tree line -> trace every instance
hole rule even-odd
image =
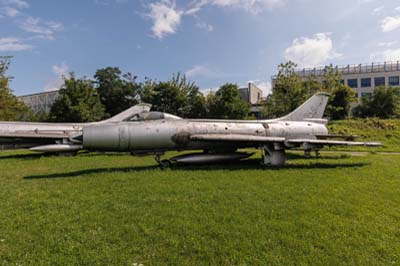
[[[188,80],[185,76],[178,73],[166,81],[159,81],[148,78],[138,82],[138,77],[128,73],[122,73],[118,67],[109,67],[97,70],[92,78],[83,77],[79,78],[72,72],[67,76],[62,77],[64,81],[59,91],[59,95],[48,114],[35,114],[23,103],[17,100],[9,86],[10,78],[6,74],[11,58],[1,57],[0,62],[1,67],[0,108],[0,120],[5,121],[15,120],[20,121],[80,122],[90,122],[109,118],[141,102],[152,103],[152,110],[170,113],[186,118],[214,118],[241,119],[249,117],[250,105],[242,99],[237,85],[229,83],[222,85],[218,91],[209,93],[206,97],[195,83]]]
[[[128,73],[124,73],[117,67],[108,67],[97,70],[92,78],[83,77],[79,78],[73,72],[63,77],[64,81],[60,89],[59,95],[48,114],[36,114],[16,98],[9,86],[12,78],[6,75],[12,57],[0,57],[0,121],[40,121],[63,122],[90,122],[109,118],[138,103],[143,102],[152,104],[152,110],[170,113],[186,118],[247,119],[255,118],[250,115],[250,106],[241,96],[237,85],[230,83],[224,84],[215,92],[211,92],[205,96],[194,82],[189,81],[185,76],[178,73],[166,81],[159,81],[149,78],[139,81],[137,76]],[[324,71],[323,82],[319,82],[316,76],[310,76],[304,79],[295,72],[296,64],[291,61],[278,66],[278,73],[273,91],[262,104],[262,112],[265,118],[279,117],[292,111],[315,93],[321,91],[331,93],[326,113],[331,119],[344,119],[351,115],[355,117],[379,117],[384,118],[399,117],[399,94],[397,89],[381,87],[376,88],[372,96],[364,98],[356,108],[351,108],[357,101],[354,91],[342,83],[340,75],[332,66],[327,66]]]

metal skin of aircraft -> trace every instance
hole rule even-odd
[[[151,106],[147,104],[139,104],[128,109],[106,120],[90,123],[39,123],[17,122],[0,122],[0,144],[3,149],[29,148],[34,151],[53,153],[59,153],[72,154],[82,149],[82,144],[72,141],[72,136],[81,135],[84,126],[107,124],[111,125],[123,121],[128,120],[136,114],[150,111]]]
[[[318,93],[310,98],[293,112],[283,117],[270,120],[220,120],[198,119],[184,119],[170,114],[145,111],[136,114],[127,121],[112,123],[91,124],[83,126],[82,134],[72,137],[71,141],[89,151],[99,151],[130,152],[136,155],[154,155],[158,163],[163,167],[169,166],[171,162],[184,163],[201,163],[222,162],[241,159],[249,157],[251,153],[236,152],[239,148],[260,148],[263,152],[263,164],[275,166],[281,166],[285,164],[286,158],[285,150],[293,148],[301,148],[305,150],[306,155],[313,151],[317,152],[324,146],[342,145],[347,146],[365,146],[374,147],[382,145],[377,142],[357,142],[331,139],[341,137],[328,134],[327,120],[322,118],[328,101],[329,95],[325,93]],[[167,151],[176,151],[193,150],[203,150],[203,152],[183,155],[166,160],[161,160],[161,156]]]

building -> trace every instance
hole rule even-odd
[[[244,100],[252,105],[256,105],[259,104],[262,98],[262,90],[260,89],[254,84],[250,82],[249,82],[247,87],[245,87],[239,88],[239,93],[240,91],[241,96]]]
[[[36,113],[50,112],[51,107],[57,98],[59,94],[59,91],[48,91],[50,92],[45,92],[26,95],[17,97],[18,99],[22,101]]]
[[[395,62],[373,63],[364,65],[362,64],[357,65],[337,66],[334,69],[340,74],[342,78],[341,82],[346,85],[355,90],[359,99],[365,96],[370,96],[372,93],[375,87],[382,86],[391,86],[395,87],[400,86],[400,61]],[[305,79],[313,75],[317,78],[318,81],[323,82],[324,68],[305,69],[297,70],[296,73]],[[275,85],[276,76],[272,76],[272,86]]]
[[[260,118],[261,116],[261,108],[262,94],[262,90],[258,88],[254,83],[249,82],[247,87],[245,87],[239,88],[239,91],[242,98],[251,105],[251,113],[255,115],[255,117]]]

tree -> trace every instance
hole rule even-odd
[[[329,117],[333,120],[338,120],[347,118],[349,114],[351,107],[351,103],[355,101],[356,100],[355,93],[352,89],[347,86],[343,85],[340,86],[334,89],[329,99],[327,108],[326,112]]]
[[[207,103],[208,115],[210,118],[231,119],[241,119],[245,118],[249,115],[250,111],[250,105],[246,101],[242,99],[237,85],[235,84],[227,83],[220,87],[220,88],[215,94],[211,93],[207,96]]]
[[[350,110],[352,102],[356,101],[355,92],[349,87],[345,85],[341,82],[341,77],[339,72],[330,65],[325,67],[324,72],[323,91],[330,93],[331,95],[328,102],[327,108],[325,114],[334,120],[344,119],[348,117]]]
[[[50,121],[63,122],[88,122],[97,121],[103,118],[104,114],[104,107],[101,102],[98,94],[93,85],[92,81],[85,78],[77,79],[73,73],[71,73],[69,78],[64,78],[64,84],[60,90],[59,96],[53,105],[51,109],[49,117]]]
[[[31,121],[34,117],[32,110],[22,102],[18,100],[9,87],[10,77],[7,76],[6,73],[9,67],[12,57],[0,57],[0,120],[5,121]]]
[[[299,106],[310,97],[319,91],[327,92],[331,95],[327,107],[326,114],[332,119],[342,119],[347,118],[351,104],[355,100],[354,93],[350,88],[341,83],[341,77],[337,70],[330,66],[325,66],[322,84],[315,75],[311,75],[305,80],[297,74],[295,69],[297,65],[290,61],[279,65],[279,71],[272,94],[267,98],[263,114],[270,118],[282,116],[291,112]]]
[[[289,62],[280,64],[278,67],[278,75],[271,96],[267,98],[267,100],[264,109],[264,115],[271,118],[276,117],[282,116],[289,113],[295,109],[314,93],[315,87],[313,86],[309,88],[306,84],[314,84],[314,82],[307,83],[296,73],[295,69],[297,65],[290,61]]]
[[[205,99],[202,93],[200,92],[199,87],[192,82],[188,81],[185,76],[181,76],[179,73],[173,76],[170,80],[163,82],[157,82],[147,79],[142,86],[140,94],[140,98],[142,102],[153,104],[153,110],[170,113],[187,118],[197,118],[205,116]]]
[[[98,90],[101,102],[105,107],[106,117],[110,117],[115,115],[125,110],[138,103],[138,93],[140,88],[140,84],[136,82],[137,76],[133,76],[132,74],[128,73],[122,75],[122,73],[119,68],[115,67],[109,67],[97,70],[94,77],[97,90]]]
[[[337,89],[341,87],[342,87],[341,78],[340,73],[331,65],[327,66],[326,67],[325,65],[323,78],[324,78],[322,85],[322,89],[323,91],[331,94]]]
[[[387,87],[382,86],[374,89],[374,91],[371,97],[363,97],[360,105],[355,108],[354,113],[355,117],[369,117],[388,118],[395,117],[399,115],[399,110],[400,98],[398,93],[396,89],[392,87]]]

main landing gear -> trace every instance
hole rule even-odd
[[[264,165],[277,166],[284,166],[286,161],[286,159],[285,148],[283,144],[275,143],[273,144],[269,144],[264,146],[263,149],[264,154],[263,155],[263,160],[262,164]]]
[[[170,167],[171,165],[171,161],[166,159],[162,160],[161,161],[161,156],[164,155],[159,153],[155,155],[155,159],[156,161],[159,165],[161,169],[165,169]]]

